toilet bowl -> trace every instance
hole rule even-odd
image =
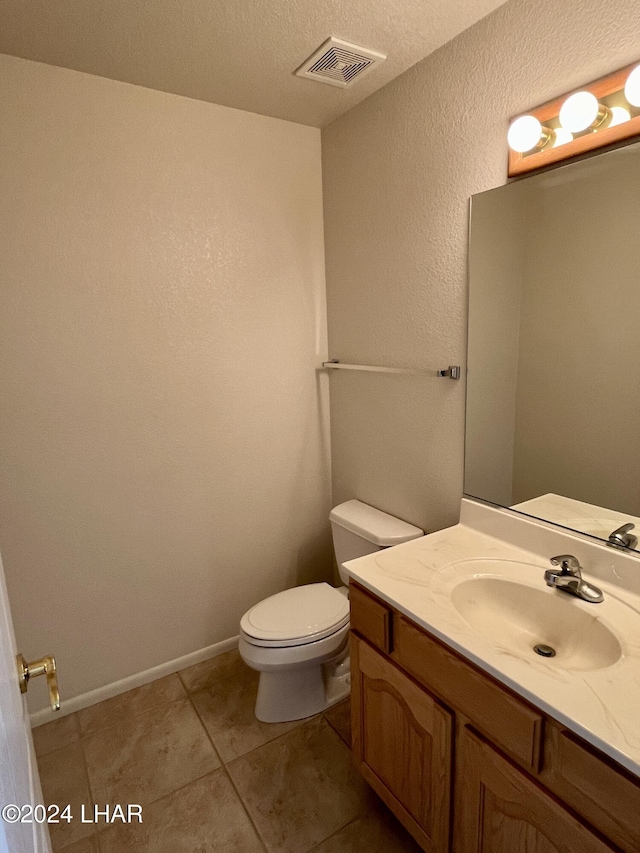
[[[280,592],[256,604],[241,618],[239,652],[246,664],[260,673],[255,715],[262,722],[281,722],[300,719],[319,713],[347,696],[350,689],[348,646],[349,624],[348,575],[342,563],[355,558],[424,535],[422,530],[356,500],[351,500],[333,509],[330,515],[334,547],[341,577],[346,586],[335,588],[326,583],[309,584]]]
[[[265,722],[276,722],[303,718],[312,715],[345,697],[349,693],[348,672],[337,677],[331,673],[331,664],[337,664],[346,656],[349,630],[349,606],[347,596],[324,582],[285,590],[259,603],[244,615],[241,621],[240,655],[248,665],[260,672],[260,678],[255,712],[258,719]]]

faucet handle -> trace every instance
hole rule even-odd
[[[555,566],[561,566],[562,572],[566,574],[579,575],[581,572],[581,567],[577,558],[572,555],[567,554],[556,556],[550,559],[550,563]]]
[[[609,535],[607,544],[623,548],[634,549],[638,546],[638,538],[629,532],[635,528],[635,523],[626,523],[615,530]]]

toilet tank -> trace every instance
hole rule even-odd
[[[343,565],[347,561],[423,536],[423,530],[357,500],[350,500],[335,507],[330,514],[334,550],[341,578],[344,584],[349,584],[349,577]]]

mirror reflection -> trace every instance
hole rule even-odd
[[[469,337],[464,493],[610,541],[620,547],[637,548],[640,521],[640,143],[476,195],[472,200],[469,263]]]

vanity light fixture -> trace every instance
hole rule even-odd
[[[618,144],[640,134],[640,65],[636,63],[578,90],[532,110],[528,114],[517,117],[510,123],[507,139],[509,148],[508,177],[517,176],[608,145]]]
[[[511,124],[508,134],[508,143],[510,148],[515,151],[521,153],[525,153],[535,149],[541,150],[549,142],[553,135],[553,131],[543,127],[538,119],[530,115],[526,115],[518,118]]]
[[[563,104],[560,110],[559,117],[560,126],[573,134],[590,129],[595,129],[612,117],[612,111],[607,107],[601,104],[591,92],[581,91],[570,96]]]
[[[640,65],[632,70],[626,82],[624,92],[626,99],[631,106],[640,107]]]
[[[609,128],[623,123],[630,120],[631,116],[629,110],[624,107],[620,106],[615,106],[611,108],[612,115],[611,119],[609,123]]]
[[[572,133],[564,128],[558,127],[554,132],[554,138],[553,147],[557,147],[571,142],[574,138]]]

